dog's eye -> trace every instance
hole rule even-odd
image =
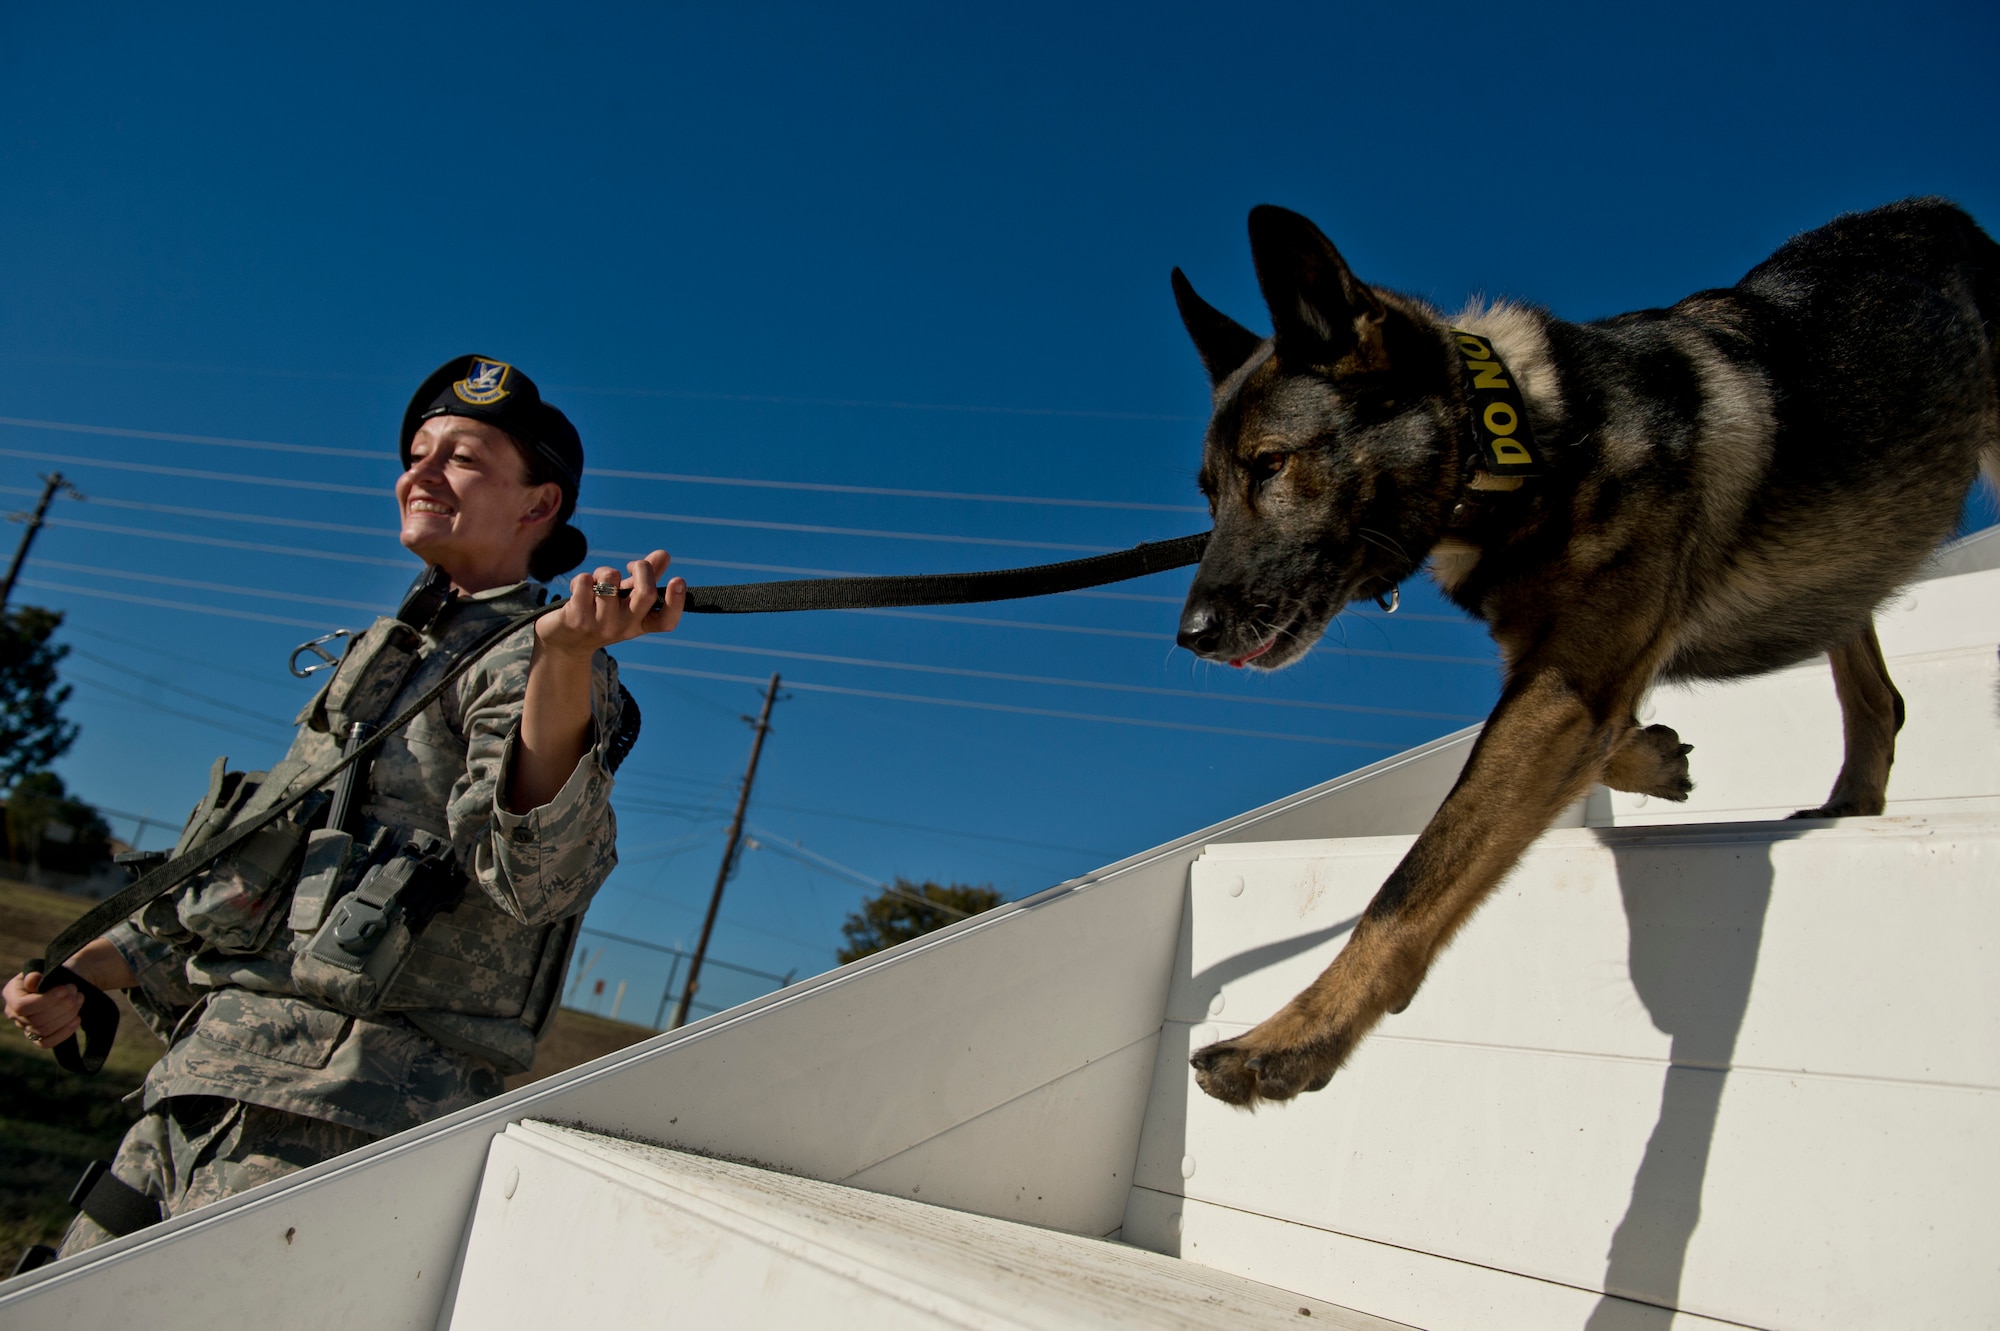
[[[1253,483],[1262,485],[1282,473],[1291,454],[1284,452],[1274,451],[1257,454],[1250,459],[1247,465],[1248,472]]]

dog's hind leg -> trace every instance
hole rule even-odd
[[[1829,652],[1836,690],[1842,711],[1845,751],[1843,766],[1827,802],[1818,808],[1797,811],[1794,818],[1821,818],[1880,815],[1885,809],[1888,777],[1894,758],[1895,737],[1902,727],[1906,716],[1904,700],[1890,679],[1873,624]]]
[[[1612,789],[1682,802],[1687,800],[1693,788],[1687,756],[1694,746],[1682,742],[1674,729],[1658,724],[1640,728],[1635,724],[1608,761],[1601,782]]]

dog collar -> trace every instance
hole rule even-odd
[[[1546,467],[1535,445],[1522,396],[1488,339],[1455,329],[1450,332],[1462,360],[1468,404],[1468,424],[1471,437],[1468,489],[1505,491],[1519,489],[1526,479],[1540,475]]]

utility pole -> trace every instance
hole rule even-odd
[[[4,611],[9,600],[17,578],[36,534],[44,524],[47,511],[55,495],[62,490],[81,498],[81,494],[60,472],[44,475],[45,488],[35,509],[27,519],[27,528],[21,539],[5,577],[4,584],[0,584],[0,611]]]
[[[740,846],[744,820],[764,741],[770,727],[769,719],[780,683],[780,675],[774,671],[765,695],[761,712],[754,724],[755,733],[746,774],[728,833],[727,842],[697,946],[691,959],[689,973],[670,1029],[676,1029],[686,1024],[725,886],[733,871]]]

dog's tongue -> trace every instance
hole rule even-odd
[[[1232,659],[1229,663],[1232,668],[1241,668],[1249,662],[1266,653],[1274,646],[1276,641],[1275,637],[1242,657]]]

